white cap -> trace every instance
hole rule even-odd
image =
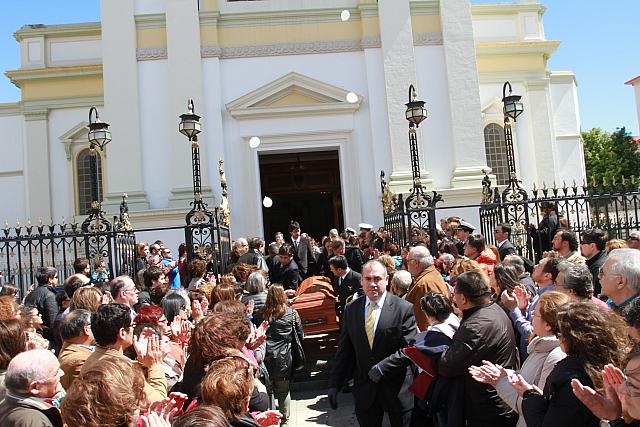
[[[362,230],[370,230],[374,227],[370,224],[366,223],[361,223],[357,226]]]

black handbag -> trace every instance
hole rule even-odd
[[[291,349],[292,359],[292,367],[294,371],[298,371],[304,369],[305,365],[305,355],[301,340],[300,340],[296,331],[295,322],[296,315],[294,310],[292,312],[292,333]]]

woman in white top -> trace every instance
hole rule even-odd
[[[540,389],[544,389],[547,378],[558,362],[566,357],[565,353],[561,349],[557,335],[558,331],[556,316],[559,307],[565,304],[569,301],[567,296],[558,292],[548,291],[541,296],[532,317],[532,321],[534,336],[530,341],[527,350],[529,355],[522,366],[519,372],[507,369],[487,361],[483,361],[483,366],[471,366],[468,371],[476,381],[492,385],[497,391],[502,400],[520,415],[517,427],[526,427],[525,419],[522,415],[521,407],[522,399],[511,385],[507,379],[518,372],[528,383],[537,385]]]

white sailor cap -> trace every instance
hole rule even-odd
[[[359,230],[370,230],[374,227],[370,224],[366,223],[361,223],[357,226],[361,229]]]
[[[464,220],[460,220],[460,223],[459,228],[465,231],[469,232],[473,232],[476,228],[475,226],[468,222]]]

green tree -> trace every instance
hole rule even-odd
[[[605,178],[609,184],[614,180],[619,184],[623,176],[627,178],[634,176],[638,177],[640,170],[640,152],[637,145],[633,141],[633,137],[622,127],[611,133],[595,128],[582,133],[584,148],[586,172],[590,184],[594,177],[599,186]]]

